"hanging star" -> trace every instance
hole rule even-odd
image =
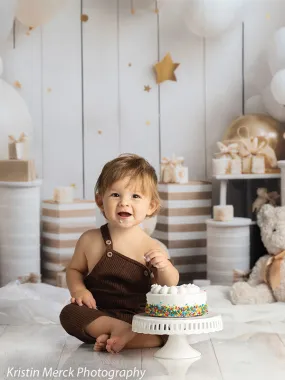
[[[267,13],[266,15],[266,19],[269,20],[271,17],[270,13]]]
[[[89,18],[87,14],[82,14],[81,17],[81,21],[83,22],[87,22]]]
[[[149,85],[145,85],[144,87],[144,91],[149,92],[151,91],[151,87]]]
[[[98,134],[102,134],[102,130],[98,130]]]
[[[22,85],[18,80],[14,82],[14,86],[20,89],[22,88]]]
[[[47,92],[51,92],[53,90],[51,88],[47,88]]]
[[[151,124],[150,121],[146,121],[146,125],[149,126]]]
[[[129,63],[128,66],[131,67],[132,65],[132,63]]]
[[[174,63],[169,52],[163,59],[163,60],[154,65],[154,69],[156,74],[156,83],[158,84],[163,82],[167,80],[176,81],[177,81],[176,77],[174,72],[180,64],[178,63]]]

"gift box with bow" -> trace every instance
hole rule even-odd
[[[240,138],[239,143],[239,154],[242,159],[242,172],[247,173],[262,174],[273,169],[277,167],[277,160],[276,155],[272,147],[269,146],[268,139],[263,136],[258,136],[256,137],[250,136],[249,131],[247,127],[240,127],[237,132]],[[242,137],[241,131],[243,128],[246,132],[246,137]]]
[[[238,154],[239,152],[239,144],[236,142],[228,142],[224,141],[222,142],[218,141],[217,145],[220,151],[220,152],[215,154],[216,158],[217,159],[213,159],[213,175],[224,174],[241,174],[241,159]]]
[[[161,162],[161,182],[166,183],[180,183],[180,184],[189,182],[188,181],[188,168],[183,165],[184,161],[184,157],[177,157],[173,154],[172,159],[166,158],[164,157]]]
[[[29,153],[28,138],[26,134],[22,132],[20,136],[17,140],[13,135],[8,135],[8,147],[9,159],[12,160],[25,160],[29,159]]]

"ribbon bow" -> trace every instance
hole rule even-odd
[[[280,285],[281,277],[281,263],[285,256],[285,251],[283,251],[276,255],[272,255],[267,261],[263,269],[263,278],[265,283],[273,290],[279,286]]]
[[[18,140],[12,135],[10,135],[8,136],[9,140],[9,143],[15,143],[22,142],[26,141],[27,137],[27,135],[23,132],[22,132]]]
[[[171,159],[167,158],[168,157],[163,157],[161,161],[161,164],[167,166],[165,165],[177,166],[178,164],[182,164],[184,160],[184,158],[182,157],[177,157],[173,154]]]
[[[277,205],[277,201],[280,197],[280,196],[276,191],[270,192],[268,193],[267,189],[265,188],[258,188],[257,193],[258,196],[254,202],[252,206],[252,210],[253,212],[256,211],[258,212],[263,205],[268,203],[272,205],[272,206],[276,206]]]
[[[228,154],[231,158],[235,158],[238,155],[239,149],[238,143],[232,143],[228,145],[227,145],[222,142],[217,142],[217,145],[220,151],[220,152],[215,155],[218,157],[227,156]]]
[[[262,136],[262,141],[260,137],[256,137],[250,136],[248,127],[244,126],[242,126],[238,128],[237,133],[240,139],[239,142],[240,142],[240,146],[239,153],[241,157],[246,157],[252,155],[266,155],[266,153],[262,151],[268,146],[268,140],[263,137]],[[241,129],[245,129],[248,135],[244,138],[241,134]]]

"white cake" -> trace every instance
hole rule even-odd
[[[197,286],[192,284],[186,284],[179,286],[173,286],[169,287],[156,284],[151,286],[151,290],[146,294],[147,300],[145,311],[148,315],[155,317],[161,317],[184,318],[204,315],[207,311],[207,296],[206,291],[202,290]]]

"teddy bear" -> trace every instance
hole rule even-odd
[[[230,291],[230,297],[233,304],[254,304],[271,303],[279,301],[285,302],[285,206],[275,207],[269,204],[266,204],[262,206],[257,214],[257,223],[260,228],[262,241],[268,253],[260,258],[256,263],[251,272],[246,282],[236,282],[232,287]]]

